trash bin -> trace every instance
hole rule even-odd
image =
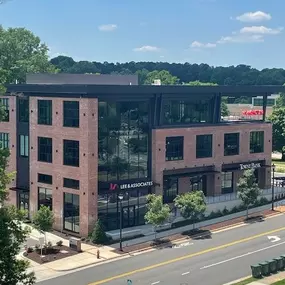
[[[280,257],[282,258],[283,262],[283,271],[285,268],[285,255],[281,255]]]
[[[282,257],[278,257],[273,259],[276,260],[277,264],[277,270],[280,271],[284,269],[284,265],[283,258]]]
[[[277,261],[275,260],[271,260],[267,262],[269,262],[270,273],[276,273],[277,271]]]
[[[257,264],[259,265],[251,265],[252,275],[252,277],[256,278],[260,278],[262,276],[261,269],[261,265]]]
[[[263,276],[268,276],[270,273],[269,267],[269,263],[265,261],[265,262],[260,263],[261,267],[261,272]]]

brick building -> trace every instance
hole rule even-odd
[[[223,86],[142,86],[67,84],[51,84],[36,84],[14,85],[8,86],[6,95],[1,97],[2,103],[6,109],[7,115],[4,121],[0,123],[0,137],[3,147],[9,147],[11,151],[9,170],[18,172],[10,188],[10,202],[28,211],[31,217],[41,205],[48,205],[55,213],[55,228],[85,236],[90,232],[96,220],[100,218],[108,230],[119,229],[119,215],[120,211],[118,194],[122,194],[123,228],[143,224],[146,207],[146,196],[150,193],[162,194],[166,203],[172,203],[177,194],[200,189],[207,196],[215,196],[236,192],[236,184],[244,169],[253,168],[260,188],[270,188],[271,172],[272,125],[265,121],[266,111],[266,103],[263,109],[263,119],[246,121],[221,121],[221,96],[253,96],[262,95],[265,103],[268,94],[284,91],[284,87],[260,86],[237,87]]]

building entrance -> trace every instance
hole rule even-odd
[[[123,228],[131,227],[136,225],[136,206],[134,205],[130,206],[124,207],[122,209],[122,223]]]

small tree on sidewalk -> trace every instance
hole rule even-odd
[[[145,220],[147,224],[150,224],[154,226],[155,238],[156,240],[156,228],[164,223],[169,219],[170,215],[170,209],[169,205],[165,204],[163,204],[163,199],[161,195],[159,195],[151,194],[147,196],[147,212],[145,215]]]
[[[52,211],[51,211],[49,207],[45,206],[42,205],[39,210],[38,210],[34,216],[33,221],[35,228],[39,231],[44,233],[45,237],[45,244],[46,242],[46,232],[51,231],[53,227],[54,219],[54,215]]]
[[[260,194],[260,190],[257,183],[256,184],[256,179],[254,173],[254,169],[248,169],[250,170],[245,170],[242,177],[240,177],[238,184],[237,182],[238,193],[237,191],[238,196],[242,201],[242,202],[246,207],[246,219],[248,219],[248,210],[250,205],[254,204],[257,200]]]
[[[105,244],[108,240],[108,238],[105,232],[104,227],[101,221],[98,219],[93,230],[91,237],[92,242],[96,244]]]
[[[204,199],[204,195],[202,191],[194,191],[179,195],[174,199],[175,207],[176,207],[180,210],[181,216],[185,219],[191,219],[193,222],[193,230],[195,227],[195,223],[200,216],[205,212],[206,208],[206,204]]]

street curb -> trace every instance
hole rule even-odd
[[[250,274],[249,276],[238,279],[225,284],[222,285],[233,285],[239,282],[241,282],[252,277]]]

